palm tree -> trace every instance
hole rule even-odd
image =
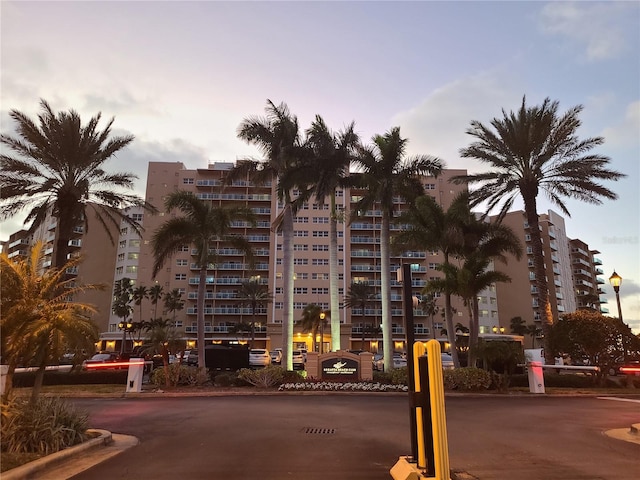
[[[185,302],[182,298],[182,294],[179,289],[175,288],[169,292],[164,295],[163,300],[165,309],[172,314],[173,327],[176,327],[176,311],[180,311],[184,308]]]
[[[240,125],[237,132],[240,139],[257,146],[264,156],[264,161],[246,161],[238,162],[228,175],[226,181],[230,182],[238,178],[250,178],[254,183],[262,184],[272,181],[277,181],[276,191],[279,199],[283,204],[283,209],[272,225],[272,231],[281,231],[283,236],[283,315],[282,321],[283,337],[283,364],[288,371],[293,369],[292,355],[293,329],[293,290],[294,286],[293,221],[295,210],[292,197],[293,183],[285,181],[288,172],[299,162],[302,151],[302,147],[297,118],[290,113],[285,103],[276,106],[271,100],[267,100],[266,117],[247,117]]]
[[[112,310],[115,315],[119,318],[122,318],[122,324],[127,324],[127,318],[132,314],[133,310],[131,303],[133,299],[134,283],[130,278],[125,277],[114,283]],[[124,353],[126,341],[127,328],[123,328],[123,334],[120,354]],[[141,323],[138,327],[140,332],[144,327]]]
[[[146,350],[151,350],[158,353],[162,356],[164,373],[165,373],[165,384],[167,387],[177,384],[179,377],[179,368],[177,369],[175,378],[171,379],[169,356],[171,352],[184,351],[185,346],[185,342],[177,333],[168,319],[154,318],[149,324],[149,346]]]
[[[154,233],[151,241],[154,258],[153,275],[155,276],[165,262],[169,259],[185,244],[193,243],[196,248],[197,263],[199,267],[199,278],[197,300],[197,332],[198,366],[205,369],[204,334],[204,313],[207,272],[209,265],[215,263],[217,256],[215,248],[217,243],[224,242],[232,245],[242,251],[253,263],[253,255],[250,243],[243,237],[229,234],[233,219],[245,219],[251,223],[255,223],[255,216],[251,210],[243,207],[235,207],[215,206],[200,199],[190,192],[177,191],[168,195],[165,201],[165,208],[168,213],[177,208],[184,216],[169,219]]]
[[[545,361],[553,364],[553,352],[548,347],[546,338],[554,321],[551,309],[538,219],[537,204],[538,193],[544,190],[548,199],[566,215],[571,216],[562,197],[573,198],[595,204],[602,203],[601,198],[616,199],[618,194],[600,184],[600,180],[617,180],[625,176],[608,168],[609,157],[588,152],[605,141],[601,136],[579,140],[576,133],[581,124],[578,116],[584,107],[580,105],[572,108],[562,115],[558,113],[559,103],[546,98],[540,106],[527,107],[524,96],[520,109],[516,112],[502,111],[503,117],[492,119],[490,128],[477,121],[472,121],[467,133],[475,138],[475,142],[460,151],[461,157],[474,158],[489,165],[490,170],[484,173],[458,176],[452,180],[458,183],[476,184],[480,187],[470,194],[474,206],[487,201],[487,213],[500,205],[499,219],[507,213],[519,195],[522,199],[531,237],[539,309],[543,309],[542,327],[545,338]]]
[[[356,307],[360,309],[362,313],[362,328],[361,349],[365,350],[365,318],[367,305],[374,301],[376,297],[374,288],[366,282],[353,282],[345,299],[344,306],[352,309]]]
[[[151,301],[154,306],[154,319],[157,318],[157,309],[158,303],[161,299],[163,294],[163,288],[160,284],[156,284],[150,287],[148,297]]]
[[[86,314],[96,311],[91,305],[68,300],[70,296],[89,290],[101,290],[105,286],[90,284],[74,284],[72,280],[65,280],[65,273],[67,269],[78,265],[82,260],[81,256],[71,259],[59,269],[53,268],[40,274],[40,267],[43,257],[43,245],[39,241],[32,248],[29,256],[23,259],[10,259],[5,252],[0,255],[1,289],[0,293],[2,312],[0,320],[0,337],[3,359],[9,366],[5,387],[5,399],[12,389],[13,372],[19,363],[27,364],[33,361],[39,367],[32,393],[32,401],[38,397],[42,384],[45,368],[50,361],[58,359],[68,343],[81,348],[91,349],[98,338],[98,329]]]
[[[323,311],[320,305],[311,303],[305,306],[302,313],[302,317],[298,321],[304,333],[312,332],[312,343],[313,351],[316,351],[316,336],[326,320],[320,316]]]
[[[135,287],[132,292],[132,298],[134,302],[139,308],[139,315],[140,323],[144,322],[143,321],[142,316],[142,302],[144,298],[149,298],[149,292],[146,286],[142,285],[141,286]]]
[[[441,251],[443,255],[443,265],[448,265],[453,257],[461,250],[464,242],[463,223],[470,216],[468,194],[464,193],[458,194],[446,211],[430,195],[424,195],[418,198],[410,209],[400,215],[397,221],[410,226],[393,236],[393,244],[396,251],[402,249],[437,250]],[[453,321],[453,309],[451,303],[452,285],[444,284],[445,309],[442,313],[445,320],[447,335],[450,345],[454,346],[457,343]],[[460,364],[456,349],[452,347],[451,352],[455,367],[459,368]],[[429,293],[428,289],[425,289],[425,294]]]
[[[100,112],[83,126],[79,114],[75,111],[55,113],[45,100],[41,100],[42,113],[38,117],[38,125],[21,111],[11,110],[9,115],[17,124],[18,138],[4,134],[0,135],[0,141],[18,156],[0,154],[0,221],[9,218],[30,207],[24,223],[32,222],[30,228],[32,232],[45,221],[50,211],[57,219],[57,235],[54,258],[52,266],[58,267],[66,263],[74,228],[81,224],[87,229],[90,210],[105,229],[112,243],[114,239],[109,228],[119,228],[122,220],[140,234],[142,226],[126,215],[125,207],[138,206],[155,213],[155,208],[136,195],[125,194],[121,189],[131,189],[137,176],[131,173],[108,173],[103,170],[104,164],[119,151],[131,143],[134,137],[130,135],[109,138],[114,118],[110,120],[104,130],[99,130]]]
[[[434,326],[434,317],[439,311],[439,306],[437,305],[436,298],[433,292],[428,292],[424,294],[420,300],[420,304],[422,305],[422,310],[429,316],[430,320],[430,329],[433,339],[437,338]]]
[[[374,135],[372,146],[361,147],[356,162],[362,169],[362,173],[358,176],[358,186],[366,191],[363,196],[355,205],[353,213],[355,217],[373,208],[374,204],[379,204],[382,211],[381,240],[381,279],[383,350],[385,371],[393,370],[393,347],[391,317],[390,238],[390,224],[395,214],[394,197],[401,196],[411,205],[424,190],[418,176],[425,175],[439,175],[444,165],[440,159],[426,155],[405,157],[407,139],[401,138],[399,127],[395,127],[383,135]]]
[[[250,348],[254,348],[255,334],[255,317],[256,309],[264,306],[272,301],[272,296],[267,286],[262,284],[257,280],[250,280],[242,282],[236,296],[241,300],[241,305],[247,305],[251,310],[251,318],[250,329],[251,333]]]
[[[349,168],[354,159],[355,150],[359,143],[359,137],[354,131],[354,122],[338,133],[332,132],[318,114],[311,126],[306,132],[306,146],[309,151],[300,169],[293,173],[299,176],[299,185],[310,181],[297,200],[301,203],[306,202],[312,195],[320,205],[329,197],[330,205],[330,229],[329,233],[330,243],[329,247],[330,265],[330,310],[335,313],[340,311],[338,292],[338,247],[337,226],[339,214],[336,203],[336,189],[349,185]],[[340,314],[331,316],[331,350],[336,351],[341,350],[340,319]]]

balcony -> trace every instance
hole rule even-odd
[[[595,257],[594,256],[592,261],[594,265],[602,265],[602,262],[599,258]]]
[[[602,285],[605,284],[605,280],[600,277],[596,277],[596,280],[598,285]]]

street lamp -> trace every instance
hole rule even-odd
[[[319,315],[320,321],[321,338],[320,339],[320,354],[324,353],[323,352],[324,334],[324,325],[326,316],[325,312],[321,311]]]
[[[614,270],[613,274],[609,278],[609,280],[614,289],[616,296],[618,312],[621,323],[623,320],[620,299],[619,292],[620,286],[622,282],[622,278]]]
[[[494,334],[501,333],[499,334],[504,334],[505,330],[505,327],[501,327],[493,326],[492,330]]]
[[[121,345],[120,354],[122,355],[124,352],[126,340],[126,334],[127,332],[132,330],[133,326],[132,322],[127,320],[128,321],[122,321],[118,324],[118,328],[120,328],[123,332],[122,344]]]

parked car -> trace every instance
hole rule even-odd
[[[406,367],[407,363],[406,359],[401,352],[393,352],[393,368],[398,369],[396,368]],[[384,357],[380,354],[374,354],[374,369],[380,371],[384,371]]]
[[[293,362],[293,366],[294,370],[297,369],[304,369],[304,364],[306,360],[306,353],[301,350],[293,350],[292,354]]]
[[[116,352],[100,352],[95,354],[89,359],[85,360],[82,365],[83,370],[96,369],[127,369],[128,365],[129,355],[122,356]]]
[[[455,367],[452,356],[450,353],[441,353],[442,365],[443,370],[454,369]]]
[[[273,364],[281,364],[282,360],[282,349],[280,348],[275,348],[277,349],[270,351],[271,360]]]
[[[190,350],[188,356],[182,362],[188,366],[198,366],[198,351],[196,350]]]
[[[268,350],[264,349],[253,349],[249,351],[249,365],[253,367],[264,367],[271,364],[271,357]]]
[[[373,365],[373,369],[377,371],[381,371],[381,362],[383,358],[382,354],[378,353],[374,354],[372,359]]]

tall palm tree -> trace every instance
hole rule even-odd
[[[420,300],[420,303],[424,312],[429,316],[430,320],[430,331],[433,339],[437,338],[434,326],[434,317],[439,311],[439,307],[437,304],[436,298],[433,292],[428,292],[424,294]]]
[[[144,321],[142,320],[142,302],[145,298],[149,298],[149,292],[146,286],[142,285],[134,288],[132,292],[132,298],[135,305],[139,307],[139,318],[140,322]]]
[[[131,305],[134,297],[134,281],[127,277],[125,277],[114,283],[112,310],[117,317],[122,319],[123,324],[127,324],[127,319],[132,313],[134,309]],[[124,353],[126,341],[127,328],[123,328],[122,344],[121,345],[120,354]],[[140,333],[145,327],[144,323],[140,322],[136,327]]]
[[[50,361],[58,359],[68,343],[89,350],[98,339],[98,328],[85,313],[95,312],[94,307],[88,304],[70,301],[68,296],[89,290],[101,290],[105,286],[94,284],[78,284],[71,280],[65,280],[65,270],[81,264],[82,258],[78,257],[68,260],[60,269],[54,268],[41,273],[40,268],[43,257],[43,244],[39,242],[32,247],[29,256],[23,259],[10,259],[6,253],[0,254],[1,289],[0,293],[2,312],[0,320],[0,337],[3,359],[10,366],[5,385],[5,399],[12,389],[13,374],[19,362],[27,364],[34,361],[38,367],[31,400],[37,399],[41,388],[45,367]]]
[[[554,320],[550,303],[537,210],[537,198],[540,191],[544,191],[548,199],[566,215],[571,216],[562,197],[573,198],[595,204],[603,203],[601,198],[616,199],[618,194],[600,184],[600,180],[617,180],[626,176],[607,167],[610,160],[605,156],[589,152],[605,141],[601,136],[580,140],[576,134],[581,122],[578,117],[583,108],[580,104],[562,114],[558,113],[559,103],[546,98],[540,106],[527,107],[524,96],[520,109],[516,112],[502,111],[502,118],[493,118],[490,128],[477,121],[472,121],[467,133],[475,139],[474,143],[460,151],[462,157],[476,159],[489,165],[490,170],[484,173],[458,176],[452,180],[479,186],[470,196],[474,205],[487,201],[487,213],[500,205],[499,218],[503,217],[511,207],[518,196],[522,198],[530,232],[537,289],[538,304],[542,311],[542,326],[545,339]],[[544,348],[547,363],[553,363],[553,353],[550,348]]]
[[[230,234],[232,222],[237,219],[244,219],[255,224],[255,216],[250,209],[242,207],[215,206],[200,199],[190,192],[177,191],[168,195],[165,201],[165,208],[167,212],[178,209],[184,216],[169,219],[159,227],[153,235],[151,243],[154,257],[153,275],[155,276],[162,266],[185,244],[193,243],[196,249],[197,263],[199,267],[199,278],[197,300],[197,343],[199,368],[205,368],[204,333],[204,313],[207,271],[210,265],[217,261],[216,245],[220,242],[227,243],[242,251],[253,263],[253,252],[250,243],[243,237]]]
[[[272,301],[272,296],[267,286],[262,284],[257,280],[248,280],[242,282],[238,290],[237,295],[241,302],[241,305],[247,305],[251,310],[251,316],[250,329],[251,333],[250,348],[254,348],[255,336],[255,317],[256,309],[264,306]]]
[[[113,117],[103,130],[98,129],[101,113],[91,118],[87,125],[82,125],[79,114],[73,110],[56,114],[45,100],[41,100],[42,113],[38,117],[38,124],[18,110],[11,110],[9,115],[16,123],[17,138],[4,134],[0,135],[0,142],[17,155],[0,154],[0,221],[9,218],[30,207],[24,224],[31,222],[30,231],[34,230],[45,221],[50,211],[57,219],[57,234],[53,264],[56,268],[66,263],[74,228],[83,224],[86,232],[90,210],[105,229],[112,243],[116,241],[108,229],[119,228],[122,220],[140,234],[143,227],[127,215],[124,209],[130,206],[139,206],[155,213],[155,208],[136,195],[126,194],[123,189],[132,189],[137,176],[131,173],[108,173],[103,169],[105,163],[119,151],[131,143],[134,137],[130,135],[110,138]]]
[[[396,213],[395,208],[394,197],[398,196],[403,198],[411,205],[419,195],[423,194],[423,188],[419,177],[423,175],[438,175],[443,167],[443,161],[433,156],[421,155],[405,157],[407,140],[401,137],[399,127],[395,127],[383,135],[375,135],[372,140],[373,145],[360,148],[356,161],[362,170],[359,176],[359,187],[365,190],[363,197],[355,204],[353,212],[355,216],[372,209],[375,204],[379,204],[382,211],[381,240],[381,279],[383,350],[385,371],[393,370],[393,347],[391,317],[390,238],[390,224]]]
[[[359,143],[359,137],[354,131],[354,123],[349,124],[343,131],[335,133],[329,129],[321,116],[317,115],[306,133],[307,155],[300,169],[292,172],[300,178],[296,183],[304,185],[307,181],[306,188],[302,188],[302,194],[297,198],[298,202],[307,202],[313,195],[318,203],[322,204],[329,196],[330,208],[329,254],[330,258],[330,311],[335,312],[340,312],[338,289],[338,243],[337,228],[339,213],[336,203],[336,189],[349,186],[349,175],[350,165],[354,161],[356,149]],[[331,350],[336,351],[341,350],[340,321],[340,314],[331,316]]]
[[[230,182],[238,178],[249,178],[258,185],[277,180],[276,192],[279,200],[283,205],[283,209],[272,225],[272,231],[281,231],[283,236],[283,316],[282,320],[283,338],[283,365],[289,370],[293,369],[292,355],[293,337],[293,290],[294,286],[293,221],[295,213],[292,195],[295,184],[285,181],[287,174],[300,160],[302,149],[297,117],[291,114],[286,104],[275,105],[271,100],[267,100],[266,117],[247,117],[239,126],[237,132],[239,138],[251,144],[255,144],[264,156],[264,161],[246,161],[238,162],[228,175],[226,181]]]
[[[321,317],[321,313],[323,313],[321,306],[311,303],[305,306],[302,313],[302,317],[298,321],[304,333],[312,332],[312,347],[313,351],[316,351],[316,337],[323,324],[326,320]]]
[[[176,311],[180,311],[184,308],[185,302],[182,298],[182,294],[179,289],[175,288],[169,292],[164,294],[163,300],[165,309],[172,314],[173,327],[176,327]]]
[[[154,306],[154,319],[157,318],[157,309],[159,301],[162,299],[163,293],[163,288],[160,284],[156,284],[149,288],[148,298],[152,301],[151,302]]]
[[[366,307],[376,299],[376,295],[373,287],[366,282],[353,282],[350,287],[344,303],[345,307],[353,309],[355,307],[361,309],[362,315],[361,349],[365,350],[365,332],[366,330],[365,325]]]

